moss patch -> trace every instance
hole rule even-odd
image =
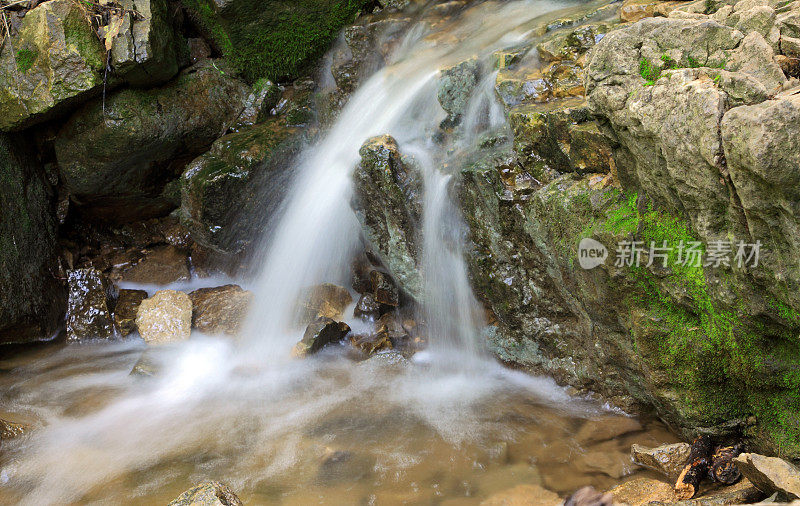
[[[38,58],[39,54],[38,49],[30,50],[32,49],[22,49],[17,52],[16,57],[16,61],[17,67],[20,72],[25,73],[29,71],[33,66]]]
[[[298,77],[308,70],[308,66],[328,48],[342,27],[354,21],[357,14],[368,1],[364,0],[300,0],[296,2],[245,0],[233,2],[221,12],[217,11],[212,0],[182,0],[183,4],[197,15],[226,57],[232,61],[250,83],[264,77],[277,81]]]

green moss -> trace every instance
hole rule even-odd
[[[31,69],[38,58],[39,54],[38,49],[35,48],[34,50],[28,49],[22,49],[17,51],[16,58],[17,67],[20,72],[25,73]]]
[[[759,423],[760,430],[788,456],[800,456],[800,425],[796,416],[800,405],[800,342],[796,339],[800,328],[800,314],[785,304],[777,301],[772,304],[782,321],[782,325],[768,327],[749,314],[743,304],[724,305],[714,295],[703,267],[679,262],[677,245],[699,241],[689,224],[682,218],[650,207],[643,213],[637,210],[635,195],[628,195],[607,210],[607,218],[594,228],[626,234],[636,230],[636,240],[642,241],[646,249],[652,241],[658,247],[665,241],[674,248],[668,254],[668,273],[658,275],[643,266],[629,266],[633,286],[627,299],[631,314],[634,342],[652,368],[668,371],[672,382],[680,392],[685,405],[684,415],[699,424],[711,425],[754,415]],[[715,273],[715,291],[738,294],[738,282],[726,270]],[[676,293],[683,294],[678,302]]]
[[[63,23],[65,41],[68,47],[74,48],[85,62],[93,69],[98,72],[103,70],[105,66],[105,52],[102,44],[95,34],[81,10],[75,9],[70,11]]]
[[[182,0],[185,6],[197,14],[226,57],[235,65],[250,83],[264,77],[277,81],[300,76],[307,71],[308,67],[333,41],[342,27],[354,21],[356,15],[367,2],[363,0],[302,0],[297,2],[269,1],[242,1],[233,3],[221,13],[217,11],[212,0]]]

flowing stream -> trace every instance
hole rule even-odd
[[[533,31],[569,5],[546,1],[477,1],[454,18],[443,18],[434,5],[422,13],[399,42],[390,62],[358,88],[326,135],[300,157],[296,180],[277,225],[265,242],[262,273],[251,285],[257,299],[244,338],[237,342],[213,336],[196,336],[179,346],[147,350],[150,359],[161,365],[162,374],[150,379],[128,375],[144,349],[137,341],[48,347],[0,361],[0,385],[5,410],[28,418],[37,430],[0,453],[0,504],[165,504],[198,481],[213,479],[228,483],[248,504],[438,504],[457,497],[475,505],[490,495],[520,484],[537,484],[562,495],[588,483],[604,487],[632,470],[627,455],[631,441],[654,444],[674,440],[663,428],[653,424],[634,430],[629,439],[603,440],[590,435],[631,425],[629,418],[568,394],[551,380],[509,370],[494,362],[481,344],[482,312],[471,291],[463,258],[465,229],[450,192],[463,156],[481,136],[504,124],[503,112],[494,101],[494,74],[485,75],[469,101],[458,137],[443,144],[432,140],[446,114],[436,101],[440,70],[476,56],[490,70],[493,52],[529,40]],[[347,285],[350,261],[359,248],[359,225],[350,207],[352,174],[365,139],[381,134],[391,134],[424,175],[422,242],[423,313],[431,346],[409,361],[388,353],[356,364],[343,348],[333,347],[303,361],[290,358],[290,351],[303,332],[295,327],[296,302],[305,288],[324,281]],[[356,331],[363,322],[348,321]]]

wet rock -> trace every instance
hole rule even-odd
[[[613,498],[611,494],[598,492],[594,487],[588,486],[580,489],[565,500],[564,506],[613,506]]]
[[[47,182],[43,169],[36,161],[35,154],[22,137],[0,134],[0,207],[2,214],[0,221],[0,291],[2,298],[0,305],[0,343],[26,342],[50,338],[58,327],[63,316],[66,298],[63,284],[57,279],[58,263],[56,249],[56,223],[51,209]]]
[[[381,19],[368,18],[363,21],[344,29],[343,40],[333,51],[331,67],[331,73],[340,92],[345,96],[353,92],[366,76],[370,75],[383,66],[388,53],[386,41],[390,39],[407,23],[403,20],[389,18]]]
[[[281,97],[282,92],[279,86],[266,79],[261,79],[254,84],[251,92],[244,101],[244,108],[237,121],[237,130],[241,128],[263,122],[270,118],[271,111],[277,104]]]
[[[554,35],[538,45],[537,50],[541,59],[546,62],[551,62],[565,60],[576,60],[594,46],[604,35],[609,29],[608,25],[603,24],[598,25],[586,25]]]
[[[339,450],[333,452],[323,460],[317,473],[316,481],[322,485],[337,485],[343,483],[357,482],[372,472],[374,464],[373,460],[368,457],[346,451]]]
[[[555,506],[563,503],[562,499],[555,493],[544,488],[538,485],[528,484],[524,484],[492,495],[485,500],[481,502],[481,506],[503,506],[507,505],[532,506]]]
[[[165,245],[145,250],[142,257],[137,261],[129,265],[115,268],[111,274],[112,279],[129,282],[159,285],[165,285],[180,281],[188,281],[191,277],[188,265],[188,255],[172,245]]]
[[[153,351],[149,349],[144,351],[132,369],[130,375],[133,376],[144,377],[142,378],[156,376],[162,369],[162,364],[157,359],[152,352]]]
[[[302,143],[298,129],[285,126],[279,118],[272,118],[263,123],[243,128],[236,132],[224,136],[215,141],[209,151],[189,163],[181,178],[181,202],[180,217],[196,242],[221,254],[236,255],[248,251],[253,240],[258,237],[266,224],[266,220],[275,213],[283,198],[284,191],[289,185],[290,172],[287,167]],[[230,202],[237,202],[237,206],[231,206]]]
[[[520,69],[503,69],[498,72],[495,89],[498,97],[502,103],[507,109],[523,103],[536,102],[545,102],[552,97],[552,89],[551,84],[542,73],[540,69],[533,69],[524,68]]]
[[[114,324],[111,314],[117,295],[116,289],[99,270],[89,268],[69,271],[67,281],[69,292],[67,311],[66,331],[68,340],[79,340],[93,338],[108,338],[114,336]]]
[[[750,453],[744,453],[735,459],[736,464],[743,475],[759,489],[767,494],[779,493],[784,495],[791,500],[800,499],[800,471],[793,465],[779,458]]]
[[[392,343],[388,333],[385,328],[380,331],[369,334],[360,334],[351,336],[350,341],[353,346],[368,355],[372,355],[379,351],[392,349]]]
[[[92,95],[102,87],[105,52],[102,44],[93,31],[81,6],[70,0],[52,0],[40,4],[23,17],[17,34],[4,44],[0,53],[0,130],[5,131],[22,129],[52,117],[62,112],[69,106]]]
[[[308,325],[302,339],[294,348],[292,352],[293,356],[298,357],[303,357],[315,353],[328,344],[339,342],[350,332],[350,328],[346,323],[333,321],[335,320],[322,316]]]
[[[575,436],[575,440],[584,445],[587,444],[607,441],[628,434],[643,430],[640,422],[634,418],[623,416],[608,416],[593,420],[587,420],[578,431]]]
[[[636,464],[649,468],[665,475],[672,479],[676,479],[681,472],[688,458],[690,450],[690,445],[683,443],[677,443],[675,444],[665,445],[653,448],[649,448],[636,444],[632,445],[631,450],[631,457]]]
[[[193,308],[192,323],[194,328],[202,332],[216,334],[237,335],[245,320],[253,299],[252,292],[243,290],[240,286],[232,284],[214,288],[204,288],[193,291],[189,294]]]
[[[343,287],[332,284],[327,283],[315,286],[309,289],[304,297],[301,310],[301,318],[303,322],[313,321],[320,317],[325,317],[331,319],[338,319],[342,317],[347,306],[352,303],[353,299],[348,290]]]
[[[673,10],[682,4],[682,2],[655,0],[624,0],[620,10],[620,17],[623,22],[633,22],[638,21],[647,17],[660,16],[667,16]]]
[[[411,338],[408,332],[400,320],[397,314],[393,313],[386,313],[376,322],[375,326],[376,334],[380,335],[385,334],[394,348],[403,349]]]
[[[701,492],[698,496],[693,499],[671,503],[671,506],[723,506],[756,503],[765,497],[765,494],[759,490],[747,479],[743,479],[737,484],[730,486],[716,488],[712,485]]]
[[[120,221],[163,215],[176,205],[169,195],[162,195],[166,184],[175,178],[174,169],[170,170],[169,165],[176,158],[193,156],[203,151],[240,112],[247,89],[243,84],[205,62],[188,69],[164,87],[144,90],[130,88],[111,94],[105,99],[105,113],[102,100],[98,99],[78,110],[58,132],[55,142],[55,150],[64,183],[76,201],[89,208],[118,210],[119,216],[101,216],[107,220]]]
[[[635,506],[655,502],[669,503],[675,501],[675,496],[673,484],[647,478],[637,478],[626,482],[613,488],[609,492],[613,497],[615,503],[629,504]]]
[[[205,482],[188,490],[167,505],[169,506],[244,506],[241,501],[228,486],[216,481]]]
[[[137,312],[136,323],[139,333],[144,341],[150,345],[157,345],[186,340],[190,338],[192,318],[192,301],[186,293],[171,290],[157,291],[152,297],[142,301]]]
[[[0,419],[0,441],[12,439],[19,437],[26,433],[29,429],[28,425],[8,421]]]
[[[417,266],[417,243],[416,232],[421,216],[421,177],[417,170],[410,165],[410,161],[402,159],[396,142],[391,136],[380,136],[368,140],[360,149],[361,161],[354,174],[355,194],[351,204],[362,226],[370,250],[389,271],[400,286],[415,297],[419,297],[422,285]]]
[[[480,78],[480,65],[477,59],[470,59],[449,68],[442,70],[437,98],[442,107],[448,114],[449,122],[456,123],[465,111],[469,99],[477,85]]]
[[[119,33],[114,39],[111,49],[111,62],[116,73],[124,77],[127,82],[134,86],[154,86],[165,82],[178,73],[178,37],[172,28],[167,0],[121,0],[120,4],[124,9],[135,10],[140,16],[135,16],[129,12],[125,13]]]
[[[121,289],[115,306],[113,318],[117,331],[121,337],[125,337],[136,331],[136,318],[139,307],[142,301],[148,297],[148,292],[141,290]]]
[[[354,316],[364,318],[369,318],[376,319],[380,317],[383,306],[375,300],[374,296],[370,294],[365,294],[360,297],[354,309]]]
[[[391,276],[384,272],[377,270],[372,270],[370,274],[370,279],[372,287],[372,293],[375,299],[378,303],[393,307],[399,306],[399,291]]]

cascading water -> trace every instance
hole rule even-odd
[[[583,451],[571,440],[573,429],[598,409],[569,397],[551,381],[503,369],[490,360],[480,345],[481,310],[470,289],[463,257],[465,228],[451,194],[462,155],[504,119],[493,97],[493,75],[487,75],[472,95],[456,135],[444,143],[432,141],[445,115],[436,98],[440,70],[476,56],[490,69],[492,52],[519,42],[559,5],[539,0],[475,2],[452,18],[442,17],[434,4],[424,11],[399,45],[390,63],[359,87],[326,136],[301,157],[297,178],[278,225],[267,241],[263,272],[255,286],[256,305],[244,339],[239,342],[198,334],[176,347],[150,348],[144,353],[164,371],[150,380],[128,376],[143,349],[137,342],[66,347],[54,353],[0,362],[0,368],[14,373],[0,376],[6,409],[30,414],[38,426],[31,436],[0,454],[0,504],[118,503],[164,504],[194,483],[210,479],[225,481],[247,502],[286,504],[358,504],[435,503],[449,497],[482,497],[517,484],[562,475],[581,478],[595,475],[573,470],[551,448],[556,443],[570,454]],[[422,305],[430,340],[428,359],[413,363],[387,356],[355,364],[341,350],[329,349],[305,360],[290,360],[290,350],[299,337],[294,327],[295,305],[304,288],[322,282],[347,283],[350,259],[359,246],[359,225],[350,208],[351,176],[364,140],[381,134],[391,134],[424,175],[421,271],[424,285]],[[565,491],[574,483],[557,479],[550,486]],[[506,445],[505,458],[496,458],[498,445]]]

